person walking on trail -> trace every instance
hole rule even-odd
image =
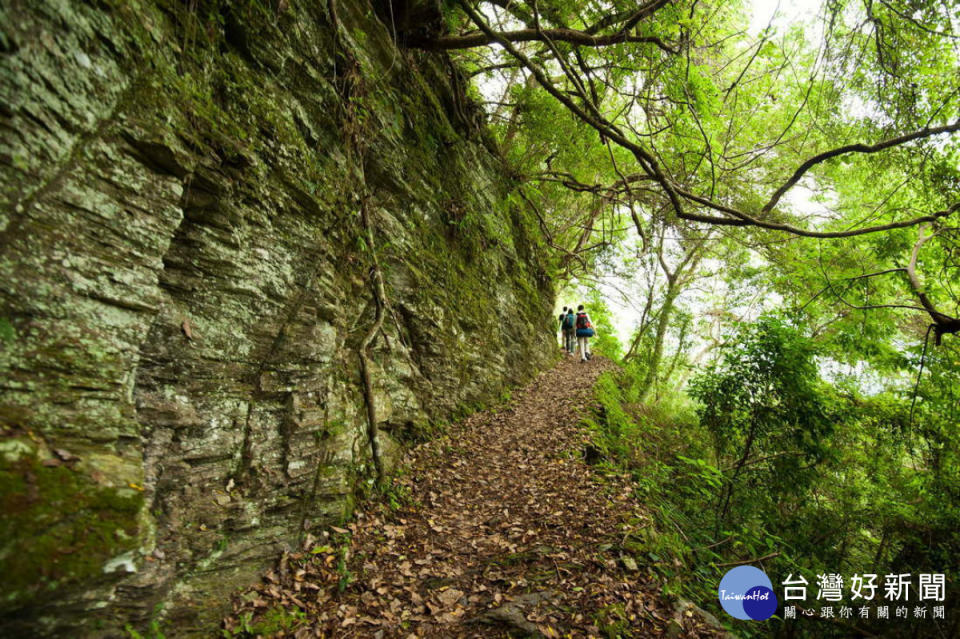
[[[575,322],[575,330],[581,362],[585,362],[592,357],[589,349],[589,339],[595,336],[596,332],[582,304],[578,306]]]
[[[566,348],[566,339],[564,330],[563,326],[564,322],[567,312],[567,306],[564,306],[560,315],[559,314],[558,330],[560,330],[562,348],[565,350]]]
[[[573,307],[570,306],[561,323],[564,340],[564,349],[568,355],[573,355],[574,351],[575,327],[575,317]]]

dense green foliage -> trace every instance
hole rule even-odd
[[[559,279],[605,275],[640,281],[632,301],[644,310],[626,355],[646,361],[645,396],[664,388],[663,366],[683,376],[682,361],[674,365],[671,355],[686,347],[690,357],[732,323],[757,314],[743,305],[775,291],[779,297],[765,305],[802,309],[825,340],[838,340],[838,361],[896,357],[892,337],[916,341],[931,320],[940,336],[960,330],[960,298],[955,287],[958,229],[949,222],[960,197],[957,132],[960,128],[960,80],[953,27],[957,13],[954,3],[919,3],[908,10],[893,3],[829,2],[803,26],[772,17],[764,29],[751,22],[749,3],[652,2],[638,9],[633,3],[553,2],[481,2],[481,15],[467,3],[452,5],[446,15],[445,48],[453,48],[482,95],[503,156],[524,182],[523,194],[537,213],[546,242],[554,249],[553,271]],[[601,45],[580,46],[568,34],[633,39]],[[687,319],[691,310],[710,310],[716,320],[710,332]],[[468,38],[487,34],[483,43]]]
[[[832,426],[817,385],[817,374],[811,344],[792,328],[773,318],[766,317],[736,337],[725,350],[722,360],[691,380],[689,394],[701,404],[697,410],[701,427],[709,433],[713,444],[713,460],[729,473],[718,498],[716,531],[728,525],[732,509],[743,521],[753,515],[762,519],[775,519],[785,498],[807,493],[812,472],[827,452],[826,441]],[[744,512],[747,505],[757,513]],[[748,496],[738,495],[747,490]]]
[[[944,424],[940,419],[910,423],[910,396],[887,393],[864,395],[847,382],[830,383],[819,376],[815,362],[816,346],[803,327],[769,316],[753,324],[743,325],[723,348],[720,359],[693,379],[688,390],[695,402],[676,392],[655,407],[635,403],[641,379],[635,365],[601,379],[597,387],[598,414],[589,421],[595,445],[610,464],[633,471],[639,495],[655,514],[656,531],[649,531],[632,547],[669,582],[671,589],[717,610],[716,583],[732,563],[747,561],[761,565],[777,585],[791,574],[804,574],[816,592],[816,575],[875,573],[912,573],[915,588],[919,572],[955,574],[960,567],[960,513],[957,509],[959,484],[953,441],[956,427],[918,428],[917,423]],[[735,622],[737,631],[746,635],[845,636],[854,631],[850,625],[805,620],[785,622],[777,619],[764,626]],[[889,637],[915,632],[936,637],[936,625],[925,621],[874,622],[859,623]]]

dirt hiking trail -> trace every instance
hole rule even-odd
[[[591,388],[598,375],[614,365],[597,356],[585,364],[567,357],[516,394],[506,407],[480,412],[450,427],[446,435],[409,451],[393,487],[394,507],[368,503],[345,528],[334,528],[332,537],[308,539],[307,551],[283,556],[279,568],[265,575],[263,584],[237,600],[234,614],[225,621],[227,629],[240,629],[243,617],[269,620],[272,608],[277,627],[251,625],[247,627],[283,637],[434,638],[485,637],[701,637],[721,635],[692,611],[679,611],[660,594],[660,585],[619,550],[626,536],[646,524],[643,509],[633,496],[628,478],[599,474],[582,460],[587,435],[577,421],[591,404]],[[295,617],[277,617],[276,606],[295,612]]]

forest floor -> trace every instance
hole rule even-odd
[[[305,552],[285,555],[277,568],[264,576],[263,583],[239,597],[224,627],[244,637],[253,634],[294,637],[430,638],[477,637],[709,637],[722,635],[693,608],[679,609],[661,594],[659,583],[620,549],[623,542],[634,531],[647,525],[643,506],[634,499],[629,477],[597,472],[583,460],[590,440],[578,417],[591,406],[591,388],[598,375],[614,365],[597,356],[585,364],[568,357],[517,393],[506,406],[478,413],[450,427],[444,436],[410,450],[383,503],[368,503],[349,524],[308,541]]]

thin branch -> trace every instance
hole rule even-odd
[[[715,564],[716,567],[720,567],[735,566],[754,563],[780,556],[780,552],[773,552],[756,558],[725,563]]]
[[[916,272],[916,267],[920,251],[924,244],[937,235],[937,230],[925,235],[925,226],[920,228],[917,241],[914,245],[906,271],[912,291],[934,322],[935,344],[940,345],[943,334],[952,334],[960,332],[960,318],[953,318],[937,310],[925,292],[923,285]]]

